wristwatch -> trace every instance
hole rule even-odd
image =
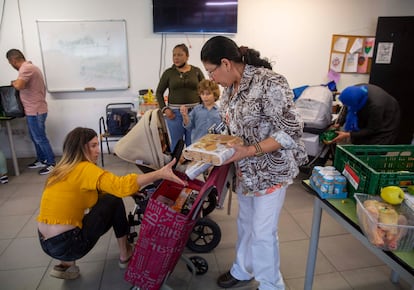
[[[260,157],[264,155],[265,154],[262,149],[259,143],[255,143],[253,144],[256,150],[255,155],[256,157]]]

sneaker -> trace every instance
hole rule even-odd
[[[6,175],[4,175],[0,177],[0,183],[2,184],[4,184],[8,183],[8,176]]]
[[[46,165],[45,167],[40,170],[39,169],[39,174],[42,175],[46,175],[50,173],[54,168],[54,165]]]
[[[37,160],[36,161],[28,165],[28,168],[34,169],[37,168],[42,168],[46,166],[46,164]]]
[[[76,279],[80,276],[80,271],[79,267],[75,265],[67,266],[61,264],[59,265],[55,265],[51,271],[50,276],[61,279],[70,280]]]

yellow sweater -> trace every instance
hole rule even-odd
[[[139,187],[136,180],[138,174],[130,174],[119,177],[105,170],[90,162],[85,161],[78,164],[72,172],[63,180],[50,186],[46,187],[43,193],[40,206],[40,212],[37,218],[37,221],[48,224],[67,224],[76,226],[82,229],[82,220],[86,210],[92,208],[96,203],[98,199],[98,191],[112,194],[121,198],[132,194],[138,191]]]

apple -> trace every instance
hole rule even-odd
[[[402,203],[404,199],[404,192],[400,187],[396,186],[388,186],[383,188],[382,187],[380,195],[383,200],[388,203],[393,205],[397,205]]]

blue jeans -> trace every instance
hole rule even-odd
[[[46,135],[45,122],[47,117],[47,113],[40,114],[33,116],[26,116],[27,123],[31,139],[35,146],[37,160],[41,162],[46,162],[47,165],[55,165],[55,157],[48,139]]]
[[[176,145],[179,140],[183,139],[184,135],[186,147],[187,145],[188,147],[191,143],[191,130],[188,130],[183,127],[183,119],[179,109],[174,109],[172,110],[175,115],[175,119],[171,120],[165,117],[169,132],[169,133],[171,140],[171,146],[170,150],[173,151]]]
[[[81,258],[91,251],[102,235],[104,235],[112,226],[116,239],[123,237],[129,233],[129,226],[125,211],[125,207],[122,199],[110,194],[99,194],[98,200],[96,204],[87,215],[85,215],[82,221],[82,229],[78,228],[73,229],[46,240],[44,238],[40,232],[38,232],[41,246],[44,252],[55,259],[63,261],[74,261]]]

